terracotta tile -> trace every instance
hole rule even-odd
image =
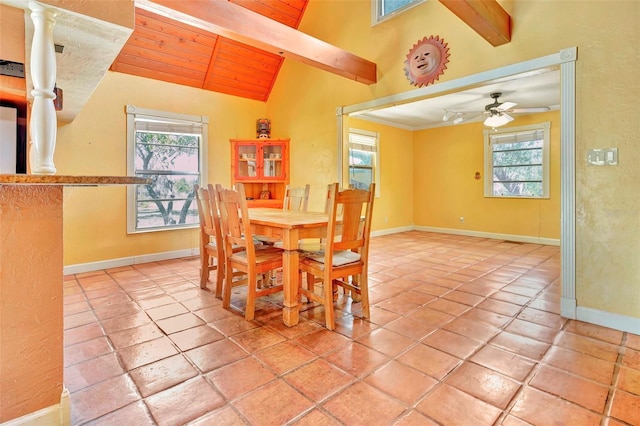
[[[119,375],[74,393],[71,398],[71,412],[73,424],[82,424],[86,422],[97,418],[126,406],[131,403],[140,399],[140,395],[137,392],[135,385],[127,375]]]
[[[465,319],[482,323],[493,327],[500,328],[509,322],[512,318],[508,316],[482,309],[475,308],[466,312],[460,317]]]
[[[629,348],[626,348],[622,360],[622,364],[628,367],[633,368],[640,371],[640,351]]]
[[[175,355],[146,365],[130,371],[130,376],[137,386],[141,395],[145,397],[166,389],[189,379],[197,375],[197,370],[181,355]]]
[[[446,378],[446,384],[450,385],[485,402],[504,410],[520,387],[520,384],[514,380],[500,374],[492,370],[470,362],[465,362]]]
[[[205,324],[200,318],[195,315],[190,313],[183,314],[155,321],[156,323],[166,334],[170,334],[185,330],[190,328],[199,326]]]
[[[94,298],[90,300],[90,305],[96,310],[96,314],[102,318],[102,317],[106,318],[133,312],[140,310],[137,304],[131,305],[131,299],[125,292],[118,289],[119,290],[110,293],[102,297]],[[100,313],[97,312],[99,310],[103,311]]]
[[[406,415],[402,417],[392,424],[395,426],[438,426],[438,423],[434,422],[423,415],[416,410],[412,410]]]
[[[267,369],[252,357],[248,357],[231,364],[222,367],[213,371],[207,375],[207,379],[222,393],[227,400],[233,400],[275,379],[276,375]]]
[[[162,337],[150,341],[119,349],[118,352],[126,369],[131,370],[136,368],[168,357],[179,353],[167,337]]]
[[[439,286],[435,284],[429,283],[424,283],[414,288],[414,291],[419,292],[425,293],[432,296],[439,297],[444,295],[452,291],[450,288]]]
[[[640,395],[640,370],[634,369],[629,368],[621,365],[618,375],[618,382],[616,383],[616,387],[627,392],[637,395]]]
[[[140,400],[112,412],[93,421],[86,423],[87,426],[105,426],[129,424],[139,426],[155,426],[156,422],[151,417],[144,402]]]
[[[202,372],[208,372],[214,369],[248,356],[247,352],[230,340],[224,339],[187,351],[185,354]]]
[[[389,358],[383,354],[358,343],[353,342],[342,348],[323,357],[332,364],[357,377],[362,377],[389,360]]]
[[[291,372],[284,377],[285,381],[312,401],[319,402],[334,394],[348,385],[354,382],[355,378],[351,375],[335,367],[323,359],[318,359],[307,364]]]
[[[564,371],[553,368],[546,365],[542,365],[530,382],[530,385],[538,389],[557,396],[580,405],[586,408],[599,413],[603,413],[609,390],[607,386],[601,385],[577,376],[572,375]]]
[[[63,320],[63,324],[64,330],[67,330],[82,326],[88,325],[95,322],[98,320],[93,311],[86,311],[78,313],[64,316]]]
[[[255,321],[248,322],[241,316],[232,314],[219,316],[220,315],[204,315],[204,311],[210,313],[214,310],[218,311],[227,312],[219,308],[211,308],[198,311],[195,314],[204,319],[209,318],[216,318],[212,320],[209,320],[209,324],[228,337],[259,327],[259,323]]]
[[[477,308],[483,309],[492,312],[500,314],[505,316],[512,317],[518,314],[523,306],[492,298],[490,299],[485,299],[484,301],[477,305]],[[490,297],[492,297],[496,294],[494,294]]]
[[[190,426],[209,426],[213,425],[236,426],[246,426],[246,422],[237,412],[233,407],[228,405],[207,414],[187,424]]]
[[[102,328],[99,323],[95,322],[79,327],[69,329],[64,331],[64,346],[70,346],[82,342],[94,339],[100,337],[104,335]]]
[[[275,380],[260,388],[232,402],[232,405],[248,420],[250,424],[259,425],[283,425],[304,413],[312,407],[313,403],[305,397],[296,391],[282,380]]]
[[[465,292],[463,287],[459,290],[455,290],[443,295],[443,299],[452,301],[469,306],[475,306],[484,300],[484,297],[479,295],[473,294],[469,292]]]
[[[401,315],[391,312],[385,310],[375,306],[370,306],[370,316],[369,321],[380,326],[383,326],[394,320],[399,318]]]
[[[415,311],[406,317],[432,326],[440,327],[452,320],[456,317],[450,314],[433,309],[429,307],[431,304],[420,308]]]
[[[610,362],[616,362],[620,348],[616,345],[605,342],[570,332],[562,332],[557,340],[555,344],[564,348],[568,349]]]
[[[221,307],[221,300],[217,299],[214,294],[208,293],[200,292],[196,297],[181,301],[182,305],[192,312],[206,308],[213,307]]]
[[[519,319],[514,319],[508,326],[504,328],[505,331],[534,339],[543,342],[551,344],[558,333],[557,329],[552,328]]]
[[[427,346],[423,344],[419,344],[397,358],[397,360],[405,364],[429,375],[439,380],[441,380],[462,361],[457,358],[436,349]]]
[[[615,418],[633,425],[637,425],[640,424],[640,395],[636,395],[626,392],[617,389],[614,393],[613,400],[610,413],[611,417]]]
[[[88,302],[85,300],[81,300],[74,303],[64,304],[64,316],[66,316],[84,312],[89,311],[92,309]]]
[[[367,335],[360,337],[357,341],[368,347],[376,350],[388,356],[393,357],[404,351],[411,345],[415,344],[414,340],[407,337],[384,328],[380,328],[373,331]]]
[[[155,321],[175,316],[189,312],[184,306],[178,303],[171,304],[160,306],[155,308],[147,309],[146,310],[147,315]]]
[[[495,338],[490,341],[490,344],[507,350],[522,356],[535,360],[541,360],[551,345],[536,340],[506,332],[500,332]]]
[[[415,340],[419,340],[436,330],[438,326],[422,322],[418,319],[414,319],[407,317],[402,317],[385,325],[385,328]]]
[[[315,409],[301,419],[293,423],[293,425],[298,426],[340,426],[341,424],[338,420],[321,411],[317,409]]]
[[[208,325],[202,325],[174,333],[168,336],[179,348],[181,351],[185,351],[216,341],[224,339],[224,335]]]
[[[265,328],[255,328],[232,336],[231,339],[248,352],[252,353],[265,348],[270,347],[287,339],[275,332]]]
[[[567,424],[586,426],[595,426],[600,425],[600,416],[580,406],[567,401],[532,388],[526,387],[518,398],[510,412],[514,416],[527,422],[534,425]]]
[[[222,396],[217,392],[200,376],[146,398],[147,405],[151,413],[158,423],[158,425],[179,425],[198,418],[207,413],[223,406],[225,402]]]
[[[427,307],[430,309],[436,310],[450,315],[451,314],[458,316],[470,309],[470,306],[442,298],[440,298],[428,304]]]
[[[566,371],[600,383],[609,386],[612,382],[613,375],[615,364],[577,352],[558,347],[553,347],[544,359],[545,363]]]
[[[253,354],[256,358],[273,370],[276,374],[280,375],[290,371],[317,358],[317,355],[293,341],[285,341]]]
[[[325,329],[322,329],[297,338],[296,341],[311,351],[319,355],[323,355],[341,348],[345,346],[351,342],[351,340],[342,335]]]
[[[471,361],[483,366],[489,368],[519,381],[524,381],[536,364],[530,360],[508,351],[490,345],[486,345],[471,357]]]
[[[342,423],[348,425],[386,425],[390,424],[404,412],[405,407],[373,387],[362,382],[357,382],[333,397],[323,405],[323,408],[333,415]]]
[[[486,342],[494,336],[500,331],[498,328],[462,317],[459,317],[444,325],[443,329],[453,332],[457,334],[471,338],[478,341]]]
[[[565,330],[571,332],[603,341],[617,345],[621,345],[623,334],[623,332],[592,324],[586,323],[580,321],[570,320]]]
[[[545,326],[557,329],[561,329],[567,321],[567,319],[563,318],[559,315],[551,312],[546,312],[542,310],[526,307],[518,316],[519,319]]]
[[[151,323],[152,321],[145,312],[140,312],[135,314],[118,317],[102,321],[102,325],[107,333],[111,333],[132,328]]]
[[[159,338],[163,336],[163,334],[157,326],[153,323],[149,323],[138,327],[132,328],[109,334],[109,337],[116,349],[122,348],[145,342]]]
[[[96,358],[69,366],[64,369],[64,383],[67,388],[72,393],[115,376],[122,375],[124,372],[115,353],[111,352]]]
[[[530,426],[530,423],[524,421],[516,417],[511,415],[507,415],[501,424],[503,426]]]
[[[481,342],[446,330],[438,330],[424,339],[423,338],[422,343],[462,359],[466,358],[476,351],[482,344]]]
[[[431,393],[416,406],[417,410],[440,423],[447,425],[492,425],[501,413],[501,410],[459,390],[446,384],[443,384]]]
[[[365,382],[388,394],[410,406],[414,404],[419,398],[434,387],[439,382],[426,374],[409,367],[407,365],[397,361],[391,361],[375,371],[370,375],[364,379]]]
[[[64,365],[65,367],[89,360],[111,352],[113,351],[106,336],[102,336],[97,338],[79,343],[74,345],[66,346],[64,349]]]
[[[627,333],[626,347],[634,349],[640,351],[640,335],[633,334],[631,333]]]

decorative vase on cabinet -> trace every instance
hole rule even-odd
[[[232,185],[241,181],[244,185],[249,207],[263,207],[282,208],[285,188],[289,181],[289,139],[231,139],[231,175]]]

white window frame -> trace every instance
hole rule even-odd
[[[374,26],[380,23],[392,18],[418,5],[427,1],[428,0],[413,0],[408,4],[392,11],[384,15],[384,10],[383,5],[386,0],[371,0],[371,25]]]
[[[550,132],[550,121],[533,125],[493,129],[484,129],[483,133],[484,135],[484,196],[496,198],[514,198],[549,199],[549,193]],[[523,136],[531,135],[536,132],[541,132],[541,137],[543,141],[542,152],[542,196],[522,196],[495,194],[493,191],[493,145],[492,136],[496,136],[504,138],[502,143],[507,143],[517,141],[518,135]],[[510,140],[505,138],[512,137]]]
[[[372,176],[376,185],[375,190],[375,197],[380,197],[380,144],[379,133],[353,128],[349,128],[348,139],[347,164],[347,185],[350,181],[351,170],[350,157],[351,157],[349,151],[353,148],[369,151],[375,153],[375,163],[373,166]]]
[[[194,129],[196,133],[199,128],[200,137],[198,170],[180,171],[198,175],[198,184],[202,186],[206,183],[207,175],[207,161],[208,129],[209,117],[174,113],[149,109],[139,108],[128,104],[125,109],[127,116],[127,176],[139,176],[143,177],[148,174],[136,169],[136,118],[141,122],[146,122],[160,131],[170,132],[170,126]],[[137,211],[137,205],[138,185],[127,185],[127,230],[129,234],[153,232],[180,229],[195,228],[199,226],[199,222],[187,224],[170,224],[149,228],[138,228],[136,223]],[[192,202],[195,206],[195,197]]]

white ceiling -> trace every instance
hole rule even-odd
[[[455,114],[447,121],[442,121],[446,110],[453,112],[462,112],[463,123],[483,121],[487,116],[482,114],[485,109],[485,105],[492,103],[491,93],[498,92],[503,93],[498,102],[514,102],[518,104],[514,109],[540,107],[548,107],[552,110],[558,110],[560,102],[560,71],[556,69],[551,70],[546,69],[539,72],[531,72],[489,82],[481,86],[461,90],[457,92],[412,102],[351,113],[350,115],[361,119],[380,123],[409,130],[417,130],[454,125],[453,120]],[[517,120],[517,116],[523,113],[508,113]]]

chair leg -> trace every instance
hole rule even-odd
[[[247,297],[245,309],[245,321],[253,321],[255,314],[256,291],[257,281],[257,275],[254,273],[249,273],[247,278],[248,280]]]
[[[215,297],[220,298],[222,297],[223,283],[224,283],[226,264],[225,266],[225,261],[223,256],[217,256],[216,284]]]
[[[230,304],[231,291],[233,283],[232,284],[234,274],[233,273],[233,269],[231,266],[230,262],[226,261],[225,264],[225,278],[223,287],[223,291],[222,308],[229,308]]]
[[[326,328],[329,330],[335,330],[335,317],[333,304],[334,300],[333,291],[333,282],[329,279],[325,279],[323,286],[325,316]]]
[[[370,317],[369,297],[368,288],[368,276],[366,272],[363,272],[359,278],[360,293],[362,304],[362,313],[364,318],[369,319]]]
[[[209,277],[210,272],[209,267],[210,257],[207,255],[201,255],[200,278],[200,285],[201,289],[207,289],[207,284]],[[203,247],[201,250],[205,250]]]

